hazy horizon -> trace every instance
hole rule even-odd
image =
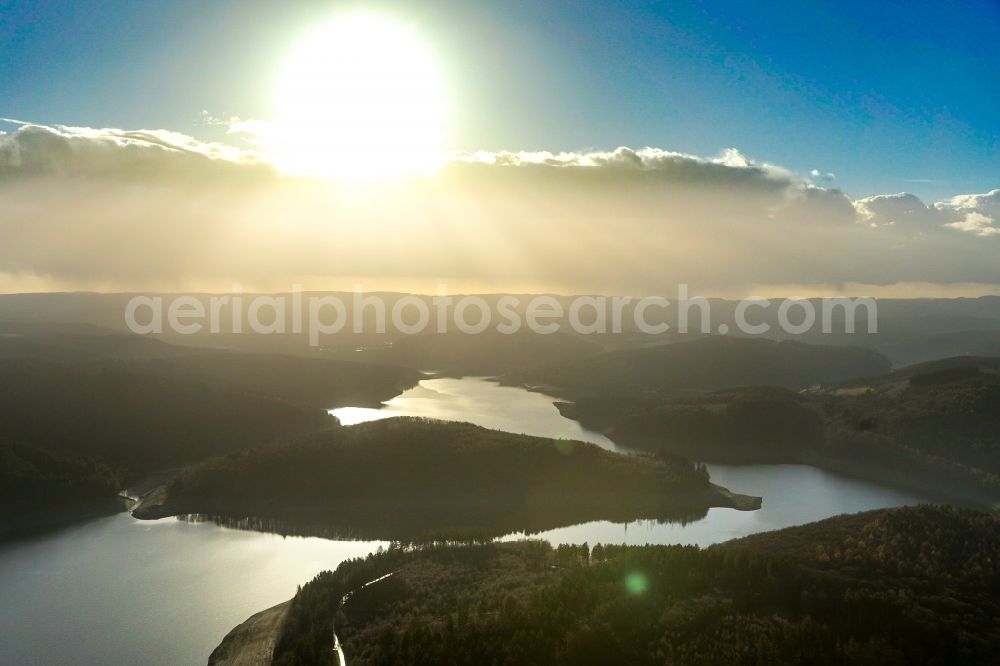
[[[12,37],[0,49],[14,63],[0,79],[0,293],[51,291],[220,291],[235,283],[257,291],[366,287],[432,293],[443,283],[452,291],[656,294],[684,282],[696,293],[721,296],[900,295],[908,297],[1000,294],[1000,134],[997,96],[982,85],[1000,65],[1000,54],[986,37],[1000,22],[994,7],[969,6],[963,21],[933,5],[910,6],[902,23],[891,10],[858,4],[840,13],[808,7],[784,16],[736,4],[713,13],[686,2],[613,11],[608,6],[581,13],[556,5],[510,8],[490,3],[435,2],[416,7],[389,1],[368,6],[291,4],[279,10],[259,3],[241,12],[232,2],[199,9],[197,26],[181,20],[191,6],[177,2],[150,16],[127,2],[97,18],[73,7],[9,10]],[[66,44],[58,36],[66,21],[78,26],[82,39]],[[817,43],[828,43],[840,56],[818,57]],[[111,38],[116,29],[142,38],[125,43]]]
[[[919,283],[863,288],[798,288],[785,285],[775,288],[755,288],[729,293],[701,293],[692,291],[689,296],[720,300],[737,301],[743,299],[812,299],[844,297],[901,300],[943,300],[1000,297],[1000,285],[950,285],[946,287]],[[231,284],[229,289],[178,290],[164,289],[103,290],[91,289],[42,289],[26,291],[0,291],[0,296],[65,295],[183,295],[202,296],[242,294],[249,295],[289,295],[295,292],[291,289],[279,289],[271,290],[248,288],[242,285],[240,291],[234,291]],[[664,292],[632,293],[589,291],[562,291],[539,289],[516,289],[502,290],[453,288],[448,284],[447,296],[550,295],[560,298],[571,298],[575,296],[592,296],[641,298],[651,296],[668,296],[676,293],[676,285],[666,285]],[[423,291],[387,288],[369,288],[368,284],[355,282],[346,287],[316,288],[302,288],[300,293],[354,294],[352,293],[411,295],[429,298],[443,294],[437,287]],[[359,291],[353,288],[360,284],[365,288]]]
[[[997,0],[838,2],[474,0],[101,0],[0,0],[0,355],[0,663],[249,666],[695,664],[994,664],[1000,643],[1000,9]]]

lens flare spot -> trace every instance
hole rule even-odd
[[[640,595],[646,592],[649,584],[647,576],[641,572],[632,572],[626,577],[625,586],[629,594],[634,595]]]

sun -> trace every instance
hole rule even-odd
[[[367,13],[342,16],[318,27],[298,44],[288,59],[278,82],[276,119],[266,141],[271,160],[284,172],[345,180],[370,180],[416,173],[433,173],[443,160],[447,114],[447,106],[443,82],[431,53],[411,31],[393,21]]]

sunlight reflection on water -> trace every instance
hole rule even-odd
[[[538,436],[591,442],[608,450],[618,450],[614,443],[602,434],[586,429],[575,421],[565,418],[554,405],[555,398],[516,387],[502,386],[485,378],[438,378],[421,380],[417,386],[386,402],[381,409],[345,407],[329,411],[346,425],[399,416],[418,416],[444,420],[463,421],[489,428]]]

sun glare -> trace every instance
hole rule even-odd
[[[277,119],[267,141],[272,161],[285,172],[344,180],[369,180],[415,173],[433,173],[443,158],[447,111],[443,84],[431,54],[415,35],[402,26],[377,16],[358,14],[335,19],[311,32],[295,49],[286,64],[277,88]]]

